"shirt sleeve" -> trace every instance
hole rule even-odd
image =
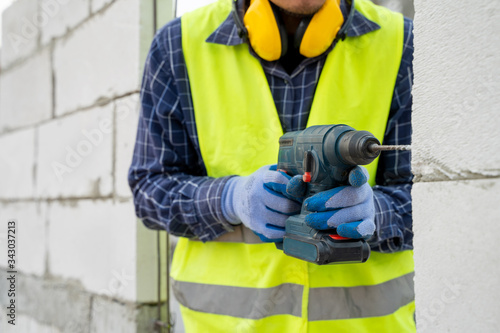
[[[180,20],[175,20],[160,30],[153,41],[146,61],[140,95],[141,109],[132,163],[129,172],[129,184],[133,194],[136,214],[149,229],[165,229],[174,235],[186,237],[196,237],[203,241],[211,240],[233,229],[223,217],[220,202],[223,187],[229,177],[217,178],[208,177],[199,152],[197,138],[189,134],[190,125],[195,132],[194,119],[187,119],[192,112],[192,102],[186,100],[185,90],[189,89],[180,40]]]
[[[413,176],[411,172],[411,152],[407,151],[382,152],[379,161],[376,184],[373,188],[374,192],[374,201],[376,213],[375,217],[376,231],[369,241],[371,248],[376,251],[387,253],[413,249],[412,212],[411,192]],[[393,145],[411,145],[411,118],[413,71],[412,65],[413,55],[413,22],[405,17],[404,28],[404,42],[402,59],[395,86],[389,119],[384,139],[384,144]]]

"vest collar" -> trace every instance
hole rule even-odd
[[[238,45],[243,43],[243,41],[238,35],[237,28],[231,13],[230,13],[224,21],[206,40],[206,42],[230,46]],[[353,20],[351,25],[347,32],[347,37],[355,37],[363,35],[376,30],[380,29],[380,26],[376,23],[370,20],[356,10],[354,14]],[[344,16],[347,16],[347,8],[345,0],[341,0],[341,9]],[[241,3],[242,0],[237,0]]]

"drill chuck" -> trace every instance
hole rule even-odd
[[[338,150],[341,160],[348,165],[365,165],[369,164],[379,156],[382,151],[392,151],[396,150],[403,151],[410,151],[412,146],[406,145],[381,145],[378,139],[369,132],[367,131],[350,131],[343,134],[338,140]]]
[[[365,131],[353,131],[355,130],[344,133],[338,140],[338,152],[341,159],[346,165],[365,165],[369,164],[379,156],[380,152],[369,148],[375,145],[380,145],[380,141],[369,132]]]

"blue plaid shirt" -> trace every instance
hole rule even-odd
[[[146,226],[153,229],[164,229],[173,234],[186,237],[197,237],[203,241],[212,240],[233,229],[223,216],[221,206],[221,193],[229,177],[215,178],[208,177],[199,146],[189,81],[181,43],[181,19],[177,18],[160,29],[154,38],[145,66],[141,91],[141,110],[133,159],[129,172],[129,184],[133,192],[136,213]],[[380,158],[374,191],[376,232],[369,242],[373,250],[384,252],[412,249],[412,220],[411,196],[412,176],[410,166],[410,152],[384,152]],[[259,58],[268,81],[284,131],[293,131],[305,128],[317,83],[328,53],[334,46],[329,51],[317,57],[303,60],[291,74],[287,73],[278,61],[268,62]],[[412,22],[405,18],[404,27],[404,49],[393,97],[384,144],[411,144],[411,103],[413,43]],[[230,14],[225,21],[208,37],[207,42],[228,45],[237,45],[243,43]],[[352,24],[347,33],[349,37],[359,36],[381,28],[356,11]],[[344,14],[346,10],[343,1],[341,6]]]

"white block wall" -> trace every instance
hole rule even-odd
[[[49,42],[52,38],[56,38],[64,35],[67,31],[75,27],[89,16],[90,10],[90,0],[39,0],[39,15],[45,19],[45,24],[41,25],[41,43],[45,44]]]
[[[48,215],[49,225],[47,229],[49,240],[48,244],[49,262],[48,269],[53,275],[69,279],[75,279],[81,282],[85,289],[97,294],[101,294],[116,298],[134,301],[136,297],[136,280],[135,276],[136,262],[136,250],[135,233],[136,221],[133,208],[128,201],[121,203],[114,203],[110,200],[80,200],[73,202],[67,202],[54,203],[50,205]]]
[[[138,313],[156,302],[156,233],[145,229],[134,217],[132,201],[126,178],[135,139],[138,110],[137,103],[143,64],[152,36],[152,0],[18,0],[2,15],[2,48],[0,55],[0,174],[4,175],[0,189],[0,226],[9,218],[17,218],[19,227],[19,256],[18,269],[22,281],[19,298],[25,303],[18,311],[18,332],[146,332],[138,322]],[[158,1],[158,27],[162,26],[173,12],[172,0]],[[12,332],[12,327],[7,324],[4,312],[0,311],[0,332]],[[0,276],[5,272],[5,257],[0,255]],[[181,318],[176,314],[176,331],[182,331]],[[141,320],[147,322],[155,316],[154,312]],[[0,303],[4,307],[6,296],[1,292]],[[0,243],[6,241],[0,229]]]
[[[96,15],[86,22],[68,38],[56,44],[54,52],[55,90],[55,111],[57,115],[65,114],[83,107],[87,107],[99,101],[117,97],[138,89],[137,74],[142,66],[139,62],[139,0],[120,0],[103,12]]]
[[[15,331],[26,333],[61,333],[60,330],[50,326],[41,324],[32,318],[28,316],[22,315],[19,316],[19,324],[14,328],[9,324],[7,322],[8,317],[6,317],[4,313],[0,313],[0,327],[2,332],[17,332]]]
[[[21,127],[33,125],[51,118],[52,114],[52,79],[50,57],[50,52],[48,47],[37,52],[18,66],[14,67],[7,71],[3,71],[0,80],[0,89],[1,93],[0,106],[0,130],[2,131],[15,129]],[[20,94],[9,93],[17,90]],[[3,33],[9,33],[8,30]],[[7,46],[4,50],[8,50]]]
[[[0,227],[13,217],[18,221],[18,273],[22,279],[18,299],[24,306],[19,305],[15,330],[6,323],[5,311],[0,311],[0,332],[144,332],[156,314],[153,307],[156,297],[157,270],[156,233],[147,229],[136,219],[130,190],[127,183],[127,173],[132,157],[139,112],[139,91],[144,59],[152,37],[152,0],[18,0],[2,14],[2,46],[0,58],[0,172],[2,179],[0,189]],[[6,272],[6,255],[0,255],[0,276]],[[0,230],[0,248],[4,249],[5,239],[4,230]],[[3,309],[7,298],[1,292],[0,303]],[[72,302],[73,313],[67,311],[68,299]]]
[[[81,197],[108,196],[112,195],[113,125],[113,102],[101,107],[96,107],[84,112],[78,112],[41,125],[38,132],[39,138],[39,143],[37,163],[37,193],[39,197],[47,198],[64,197]]]
[[[0,217],[3,227],[8,219],[16,219],[18,223],[17,228],[18,257],[17,264],[19,270],[25,273],[42,276],[46,273],[46,267],[48,254],[46,250],[49,240],[47,236],[48,235],[46,214],[47,206],[46,202],[17,202],[13,203],[0,203]],[[0,267],[7,267],[7,256],[0,256]],[[1,237],[0,242],[4,245],[5,238]]]
[[[419,332],[497,332],[500,325],[500,289],[498,285],[500,273],[500,258],[497,247],[497,239],[500,234],[500,131],[500,94],[500,59],[499,54],[500,2],[485,0],[470,2],[448,0],[435,2],[415,0],[415,51],[414,66],[415,74],[413,116],[413,169],[416,179],[413,189],[415,279],[417,326]]]
[[[34,190],[35,186],[34,182],[35,164],[35,136],[36,130],[33,128],[28,128],[0,136],[0,153],[0,173],[9,176],[4,178],[2,182],[3,186],[0,186],[0,198],[7,199],[32,198],[34,195]],[[19,147],[24,147],[24,149],[19,149]]]
[[[19,61],[30,55],[36,50],[40,33],[38,18],[38,8],[37,1],[29,0],[17,0],[8,8],[3,12],[2,19],[2,50],[0,58],[0,64],[1,68],[6,68],[15,61]]]

